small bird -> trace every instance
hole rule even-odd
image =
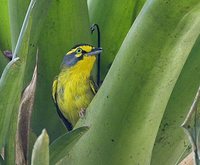
[[[84,116],[84,113],[97,91],[97,86],[93,80],[91,76],[91,72],[93,68],[94,64],[96,60],[96,55],[102,52],[102,48],[95,48],[94,46],[87,44],[80,44],[75,46],[70,50],[66,54],[61,65],[61,70],[59,74],[55,79],[53,83],[52,90],[52,94],[55,105],[56,105],[58,114],[62,120],[69,131],[71,130],[76,123],[80,117]]]

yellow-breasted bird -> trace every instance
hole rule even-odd
[[[100,53],[103,50],[100,48],[96,48],[91,45],[87,44],[80,44],[75,46],[69,51],[67,53],[64,57],[63,61],[61,65],[61,70],[59,74],[55,79],[53,83],[52,89],[52,93],[53,99],[56,105],[58,114],[63,121],[68,130],[71,130],[78,120],[80,116],[88,106],[93,98],[96,92],[96,86],[91,76],[91,72],[93,68],[96,59],[95,55]]]

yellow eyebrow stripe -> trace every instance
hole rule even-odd
[[[68,55],[76,51],[76,49],[73,49],[68,52],[67,51],[67,55]]]
[[[80,46],[69,51],[69,53],[68,51],[66,55],[72,54],[72,53],[76,52],[77,48],[80,48],[86,52],[88,52],[92,51],[93,47],[86,45],[82,45],[84,46]]]
[[[92,47],[87,45],[84,45],[79,47],[86,52],[90,52],[92,49]]]

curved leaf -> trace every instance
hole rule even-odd
[[[28,6],[30,2],[30,0],[25,0],[27,1],[21,0],[7,0],[8,4],[9,13],[10,25],[11,37],[12,51],[14,51],[19,35],[21,30],[22,24],[24,20]]]
[[[150,164],[151,158],[151,154],[159,126],[167,104],[176,82],[187,59],[189,54],[195,43],[200,33],[200,2],[196,0],[189,1],[185,0],[181,1],[171,1],[149,0],[145,5],[131,28],[124,41],[102,86],[90,105],[86,120],[81,120],[77,126],[86,125],[91,127],[86,135],[80,140],[67,157],[63,160],[62,164],[80,164],[84,165],[97,164]]]
[[[15,164],[15,152],[16,135],[18,116],[19,102],[24,83],[24,77],[25,71],[27,64],[27,62],[31,53],[29,52],[34,49],[30,46],[32,42],[32,44],[36,44],[37,42],[38,36],[41,29],[42,23],[45,19],[45,15],[49,6],[50,2],[45,0],[39,1],[35,0],[31,0],[26,16],[24,20],[23,24],[17,43],[12,43],[13,45],[12,46],[16,44],[16,46],[13,55],[13,59],[15,59],[15,57],[19,57],[21,62],[20,71],[20,76],[17,76],[19,83],[18,87],[16,87],[14,95],[18,96],[17,97],[17,100],[13,108],[12,119],[9,127],[9,134],[7,138],[6,149],[5,148],[6,162],[8,164]],[[14,36],[18,33],[16,29],[15,34],[11,34]],[[17,19],[16,18],[15,23],[18,24],[19,23]],[[12,18],[16,15],[10,15],[12,20]],[[13,21],[13,26],[12,23],[10,27],[15,26]],[[40,13],[40,17],[39,19],[39,15]],[[38,27],[37,23],[39,23]],[[31,63],[35,63],[35,61]],[[14,41],[13,39],[12,42]],[[33,57],[35,56],[30,56]]]
[[[2,148],[5,143],[10,121],[13,108],[16,103],[15,102],[17,98],[16,89],[19,88],[20,85],[19,80],[21,63],[18,57],[16,59],[9,62],[4,71],[0,80],[0,99],[1,97],[0,104],[0,113],[1,111],[0,120],[0,149]],[[15,82],[14,84],[12,83]]]
[[[78,141],[88,130],[90,128],[86,127],[81,127],[79,128],[78,128],[61,136],[54,141],[50,146],[50,164],[54,165],[55,164],[64,157],[65,157],[72,148]]]
[[[104,79],[114,59],[114,58],[118,51],[122,43],[132,24],[142,7],[144,3],[147,0],[124,0],[122,4],[122,0],[107,0],[109,1],[103,0],[105,1],[99,0],[88,0],[89,13],[90,19],[91,24],[96,23],[99,25],[101,34],[101,46],[103,49],[101,61],[101,74],[102,80]],[[93,39],[97,40],[97,36],[95,34],[93,38]]]
[[[28,158],[29,142],[30,126],[31,116],[34,102],[36,86],[37,76],[37,59],[36,61],[35,70],[34,70],[31,82],[29,84],[24,91],[20,101],[18,123],[16,138],[16,164],[28,164]],[[38,53],[36,56],[38,57]]]
[[[41,134],[37,139],[34,145],[32,154],[31,165],[49,165],[49,138],[47,133],[46,130],[43,130]]]
[[[10,21],[8,7],[8,0],[1,0],[0,11],[0,37],[1,35],[0,40],[0,49],[4,51],[5,50],[11,50],[11,42],[10,25]]]
[[[3,165],[4,165],[4,161],[1,155],[0,156],[0,164]]]
[[[190,107],[195,96],[197,90],[200,83],[200,67],[199,63],[200,59],[200,38],[199,36],[182,70],[178,80],[171,95],[170,99],[167,105],[159,130],[155,143],[152,155],[152,164],[156,165],[163,164],[161,165],[175,164],[181,156],[188,146],[188,139],[184,132],[180,127]]]
[[[1,75],[7,63],[9,62],[5,57],[1,51],[0,52],[0,78],[1,76]]]
[[[33,128],[36,133],[40,132],[42,128],[46,128],[52,141],[60,134],[62,134],[67,131],[59,119],[57,114],[56,109],[51,96],[51,87],[55,76],[59,73],[60,65],[62,61],[64,55],[70,48],[76,44],[83,43],[90,43],[90,29],[87,5],[86,0],[77,0],[73,1],[69,0],[61,0],[57,1],[53,1],[48,15],[47,20],[42,31],[39,41],[39,46],[38,44],[40,54],[39,58],[38,77],[38,87],[36,93],[35,107],[33,111],[32,124]]]
[[[190,141],[191,147],[192,145],[192,149],[194,156],[194,164],[199,164],[200,162],[200,151],[199,142],[200,138],[199,138],[200,118],[199,108],[200,94],[200,86],[199,89],[197,91],[196,95],[189,111],[184,121],[181,126],[184,130],[184,131],[187,135]]]

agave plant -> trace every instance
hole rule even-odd
[[[189,146],[187,138],[180,126],[191,106],[200,82],[200,16],[200,4],[198,0],[183,1],[139,0],[112,0],[108,1],[104,0],[59,0],[55,1],[39,0],[24,1],[20,0],[2,0],[0,8],[0,72],[2,73],[0,81],[0,148],[2,152],[0,159],[1,164],[67,164],[71,165],[116,164],[132,165],[139,164],[150,164],[155,165],[164,164],[168,165],[180,162]],[[84,43],[97,45],[97,37],[95,33],[91,34],[90,27],[94,22],[100,26],[102,52],[101,58],[101,78],[102,84],[97,94],[92,101],[84,118],[79,120],[73,131],[67,132],[57,115],[51,96],[51,87],[54,76],[58,74],[63,55],[75,44]],[[12,61],[8,60],[2,53],[6,50],[12,51]]]

